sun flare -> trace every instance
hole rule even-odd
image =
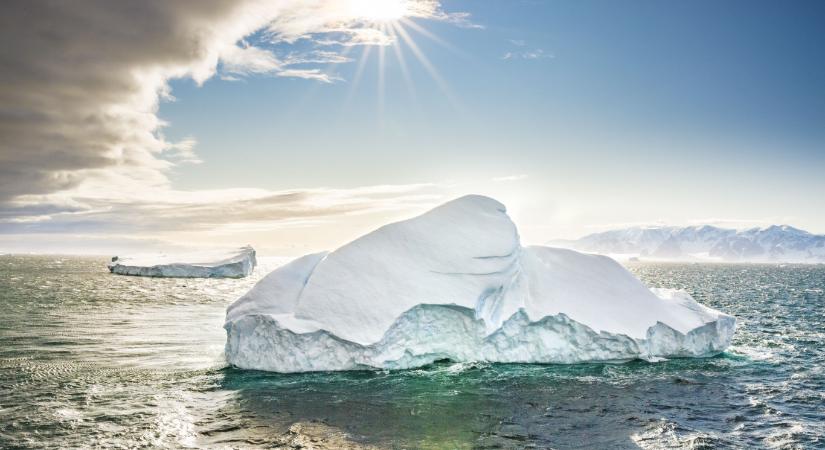
[[[408,0],[353,0],[351,5],[353,16],[361,18],[368,21],[377,22],[390,22],[399,20],[409,15],[411,11]]]
[[[379,111],[383,110],[386,83],[385,74],[388,61],[387,51],[391,46],[411,97],[415,97],[412,77],[405,59],[403,47],[413,56],[433,79],[453,107],[459,108],[459,103],[436,69],[413,38],[413,34],[425,37],[454,52],[454,47],[416,22],[416,19],[425,19],[439,17],[443,14],[437,7],[438,3],[427,0],[349,0],[338,4],[342,9],[343,16],[360,25],[361,37],[354,42],[363,44],[357,68],[351,84],[350,97],[354,94],[369,60],[372,54],[377,54],[377,82]],[[376,52],[372,51],[372,47],[377,47]],[[350,46],[345,52],[352,51]],[[367,36],[371,39],[361,39]]]

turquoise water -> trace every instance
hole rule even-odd
[[[459,364],[444,362],[419,370],[284,375],[231,369],[223,361],[224,332],[221,328],[225,306],[251,286],[264,270],[247,280],[172,280],[113,276],[106,270],[104,258],[25,256],[0,256],[0,448],[168,447],[221,448],[299,447],[308,441],[317,447],[455,448],[825,448],[825,266],[635,264],[629,267],[651,286],[687,288],[699,301],[738,316],[739,328],[730,352],[711,359],[563,366]]]

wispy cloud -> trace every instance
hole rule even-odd
[[[284,228],[313,226],[322,223],[340,221],[343,217],[384,212],[412,210],[416,208],[432,206],[445,197],[442,187],[436,184],[410,184],[406,185],[382,185],[343,189],[320,188],[273,191],[258,189],[227,189],[207,191],[183,191],[167,189],[151,190],[126,200],[118,193],[89,193],[88,197],[36,196],[24,196],[0,212],[0,234],[45,234],[59,232],[81,234],[115,233],[160,236],[173,232],[205,233],[209,234],[260,229],[272,231]]]
[[[326,83],[332,83],[336,81],[342,81],[343,79],[337,76],[326,73],[317,68],[305,69],[289,68],[278,72],[277,76],[293,78],[301,78],[310,80],[314,80]]]
[[[507,60],[521,59],[524,60],[552,59],[556,56],[546,53],[541,48],[536,48],[536,49],[520,51],[513,51],[505,52],[500,59]]]
[[[652,221],[617,222],[610,223],[590,224],[584,225],[584,228],[591,230],[604,231],[615,229],[632,228],[644,228],[670,226],[666,221],[656,220]]]
[[[689,225],[712,225],[721,227],[741,229],[759,227],[763,227],[771,225],[776,225],[787,224],[796,222],[798,218],[791,216],[774,216],[758,219],[736,218],[722,218],[714,217],[702,219],[695,219],[687,221]]]
[[[285,57],[284,62],[288,65],[311,64],[340,64],[352,62],[353,58],[334,51],[324,50],[313,50],[313,51],[301,53],[291,53]]]
[[[546,53],[542,48],[528,48],[528,44],[527,41],[520,39],[509,39],[508,41],[515,49],[504,53],[501,57],[502,60],[513,60],[517,59],[530,60],[536,60],[541,59],[554,58],[553,54]]]
[[[202,161],[195,152],[195,148],[198,142],[192,137],[188,137],[179,141],[170,143],[164,147],[163,152],[164,157],[179,164],[200,164]]]
[[[447,13],[439,9],[439,10],[434,13],[432,18],[444,21],[463,28],[480,29],[484,29],[484,26],[471,20],[470,14],[465,12],[461,12]]]
[[[510,182],[523,180],[529,177],[528,176],[527,174],[515,174],[517,175],[512,175],[496,177],[492,178],[492,181],[497,182]]]
[[[372,28],[362,28],[360,29],[336,29],[330,30],[321,36],[307,36],[306,38],[311,40],[317,45],[325,47],[349,47],[370,45],[371,46],[389,46],[397,41],[394,37],[380,30]]]
[[[786,224],[795,222],[797,218],[788,216],[778,217],[768,217],[760,219],[720,218],[715,217],[699,219],[692,219],[685,221],[673,221],[659,220],[628,222],[605,223],[584,225],[588,229],[600,231],[606,231],[615,229],[634,228],[650,228],[673,227],[710,225],[725,228],[742,229],[758,227],[763,227],[771,225]]]
[[[277,73],[283,70],[285,64],[277,58],[271,51],[251,45],[244,40],[240,44],[227,47],[221,54],[222,72],[238,75],[263,74]]]

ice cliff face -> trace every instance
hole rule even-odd
[[[154,277],[207,278],[241,278],[250,275],[257,263],[254,249],[249,246],[227,251],[213,251],[193,253],[181,255],[162,255],[147,257],[125,258],[114,257],[108,267],[112,273],[123,275]]]
[[[522,247],[515,227],[502,204],[485,197],[467,195],[415,218],[385,226],[332,252],[304,256],[274,271],[228,308],[225,327],[227,331],[226,357],[231,364],[243,368],[286,372],[375,368],[411,368],[443,359],[462,361],[562,363],[713,355],[726,349],[734,332],[735,318],[697,304],[688,294],[678,291],[652,291],[610,258],[545,247]]]
[[[768,227],[739,230],[720,228],[708,225],[702,226],[678,227],[663,226],[626,228],[592,234],[574,241],[556,241],[552,244],[578,250],[606,254],[624,254],[670,260],[711,259],[732,262],[780,262],[803,263],[825,263],[825,235],[815,235],[799,229],[785,225],[773,225]]]

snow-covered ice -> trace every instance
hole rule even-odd
[[[195,252],[183,254],[169,255],[165,254],[127,258],[114,257],[109,265],[110,271],[115,274],[154,277],[209,278],[241,278],[250,275],[257,264],[255,250],[249,246],[228,250]]]
[[[225,326],[227,332],[226,357],[236,367],[283,372],[377,368],[412,368],[438,360],[549,363],[566,363],[708,356],[722,352],[730,343],[735,327],[735,318],[699,304],[683,291],[649,289],[611,258],[549,247],[521,246],[517,230],[502,204],[484,196],[466,196],[445,204],[415,218],[384,226],[330,253],[311,254],[295,260],[269,274],[228,308]]]

